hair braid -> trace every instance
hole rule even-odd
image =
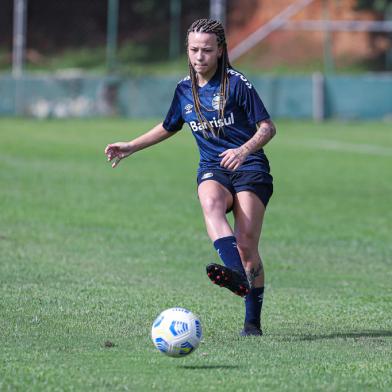
[[[188,41],[189,33],[194,32],[212,33],[216,35],[218,46],[222,47],[223,49],[222,55],[218,62],[218,67],[221,66],[221,77],[219,99],[218,119],[222,120],[217,123],[224,123],[224,113],[229,90],[229,81],[227,73],[227,69],[232,68],[229,61],[224,28],[220,22],[212,19],[199,19],[192,24],[188,30],[187,35],[187,48],[189,43]],[[202,113],[200,100],[198,92],[198,82],[196,73],[188,57],[188,63],[191,81],[192,90],[192,94],[194,102],[195,111],[198,119],[203,128],[203,133],[205,137],[209,137],[205,129],[205,125],[209,129],[214,136],[218,137],[221,131],[223,133],[223,126],[219,126],[218,130],[215,130],[214,128]]]

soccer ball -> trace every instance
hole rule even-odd
[[[156,318],[152,326],[151,337],[156,348],[163,353],[172,357],[182,357],[187,355],[194,351],[198,346],[202,337],[202,329],[200,321],[194,314],[186,309],[177,307],[165,310]]]

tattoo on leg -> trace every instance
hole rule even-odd
[[[249,270],[246,271],[247,278],[250,286],[251,288],[255,285],[254,284],[255,279],[263,273],[263,268],[262,263],[259,263],[257,267],[254,268],[254,267]]]

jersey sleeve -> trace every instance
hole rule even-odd
[[[184,122],[182,115],[182,111],[181,104],[179,96],[179,89],[177,85],[171,105],[162,126],[168,131],[171,132],[176,132],[182,129]]]
[[[248,81],[240,80],[236,85],[235,90],[235,94],[237,102],[243,109],[246,114],[248,120],[250,124],[255,124],[261,121],[265,120],[270,119],[270,116],[262,101],[254,87]]]

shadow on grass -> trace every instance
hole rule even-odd
[[[369,331],[347,332],[338,332],[329,334],[321,335],[311,335],[303,336],[299,337],[299,340],[312,341],[312,340],[335,339],[339,338],[348,339],[372,338],[385,337],[392,337],[392,331],[388,330],[367,330]]]
[[[222,370],[227,369],[238,369],[242,366],[228,365],[181,365],[183,366],[178,366],[179,368],[186,369],[200,370],[201,369],[209,369],[211,370],[218,369]]]

